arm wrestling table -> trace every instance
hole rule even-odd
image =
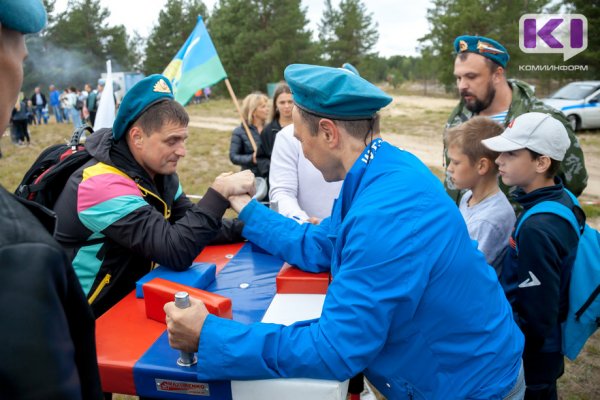
[[[103,390],[109,392],[168,399],[270,400],[345,399],[349,382],[307,379],[276,379],[252,381],[218,381],[198,382],[195,367],[179,367],[176,362],[179,352],[169,347],[165,324],[146,317],[146,307],[144,299],[136,297],[135,290],[96,321],[96,335],[98,359]],[[248,243],[229,245],[209,246],[196,258],[196,262],[208,263],[216,265],[216,278],[203,289],[231,299],[233,320],[244,323],[267,322],[290,324],[296,321],[316,318],[320,316],[328,281],[328,274],[309,274],[283,265],[283,261]]]

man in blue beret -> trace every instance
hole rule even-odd
[[[169,303],[165,306],[170,343],[174,348],[198,352],[197,376],[200,381],[216,379],[249,379],[302,377],[343,381],[361,372],[389,399],[422,398],[441,399],[490,398],[519,398],[524,388],[521,359],[524,341],[494,272],[472,243],[458,209],[446,195],[440,182],[416,157],[385,142],[380,137],[378,111],[391,102],[391,98],[375,86],[346,69],[304,65],[289,65],[284,76],[292,91],[295,104],[293,115],[295,137],[301,142],[304,154],[321,172],[327,181],[345,180],[330,216],[317,225],[299,224],[272,211],[246,196],[232,196],[229,201],[245,223],[243,235],[270,252],[307,271],[331,273],[331,279],[320,318],[291,325],[261,324],[246,325],[209,315],[201,302],[193,301],[191,308],[182,310]]]
[[[176,172],[179,161],[185,156],[189,117],[183,106],[175,101],[170,81],[166,77],[157,74],[145,78],[132,87],[123,99],[112,128],[98,130],[86,140],[86,148],[93,158],[71,176],[56,203],[54,210],[59,218],[55,236],[68,253],[80,282],[96,317],[101,315],[135,288],[135,283],[157,263],[177,271],[187,269],[203,248],[211,242],[242,240],[240,233],[243,224],[237,220],[222,220],[222,216],[229,206],[228,197],[235,194],[254,193],[254,176],[248,171],[235,174],[223,174],[216,179],[199,202],[194,205],[184,193]]]
[[[505,127],[519,115],[531,112],[539,112],[550,114],[564,125],[568,132],[571,144],[561,165],[558,175],[565,187],[578,196],[586,188],[588,175],[585,166],[583,152],[574,133],[574,128],[560,111],[546,105],[535,97],[533,88],[527,83],[514,79],[506,79],[506,68],[510,57],[506,48],[496,41],[488,37],[463,35],[456,38],[454,42],[455,56],[454,71],[461,100],[450,115],[446,127],[454,127],[477,115],[489,117]],[[456,189],[446,168],[445,187],[449,195],[458,205],[463,193]],[[446,147],[444,148],[446,167],[449,163]],[[509,195],[509,187],[500,185],[504,192]]]
[[[52,237],[55,221],[52,214],[38,205],[16,198],[0,186],[0,319],[2,326],[0,333],[0,399],[47,399],[58,400],[103,399],[97,365],[93,316],[66,254]],[[0,9],[0,133],[6,128],[23,81],[23,62],[27,54],[24,34],[39,32],[46,25],[46,12],[40,0],[2,0]]]

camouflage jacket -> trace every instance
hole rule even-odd
[[[522,114],[529,112],[539,112],[551,114],[555,118],[563,123],[568,132],[571,144],[560,167],[558,175],[569,190],[577,196],[581,194],[587,185],[588,176],[586,171],[583,153],[578,140],[569,123],[563,113],[545,104],[535,97],[533,88],[528,84],[522,81],[511,79],[507,81],[512,89],[512,101],[503,125],[507,126],[510,121]],[[446,128],[454,127],[470,119],[474,114],[465,108],[465,104],[462,99],[452,112],[448,119]],[[462,193],[454,187],[447,171],[449,160],[446,147],[444,145],[445,173],[444,186],[449,195],[459,204]],[[500,185],[504,192],[508,195],[512,188]]]

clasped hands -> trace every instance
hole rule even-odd
[[[245,170],[237,173],[228,172],[220,174],[215,180],[211,186],[215,190],[220,193],[223,197],[227,198],[230,203],[232,208],[238,213],[248,204],[256,192],[255,177],[253,173],[249,170]]]
[[[174,302],[165,303],[164,309],[166,316],[169,343],[172,348],[188,352],[196,352],[198,347],[200,334],[205,321],[208,315],[208,311],[202,301],[190,298],[191,306],[185,309],[180,309],[175,306]],[[230,202],[231,208],[238,213],[249,203],[256,192],[255,177],[253,173],[249,170],[245,170],[237,173],[228,172],[218,175],[210,187],[218,192]]]

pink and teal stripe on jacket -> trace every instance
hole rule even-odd
[[[93,232],[88,240],[103,238],[102,231],[112,224],[135,210],[148,204],[144,199],[140,190],[132,179],[124,173],[116,168],[103,163],[99,163],[85,169],[83,173],[82,181],[79,185],[77,196],[77,211],[79,219],[86,228]],[[97,255],[103,243],[95,243],[88,246],[83,246],[78,252],[73,261],[73,266],[86,295],[88,294],[91,288],[102,263],[102,260],[98,260]]]

